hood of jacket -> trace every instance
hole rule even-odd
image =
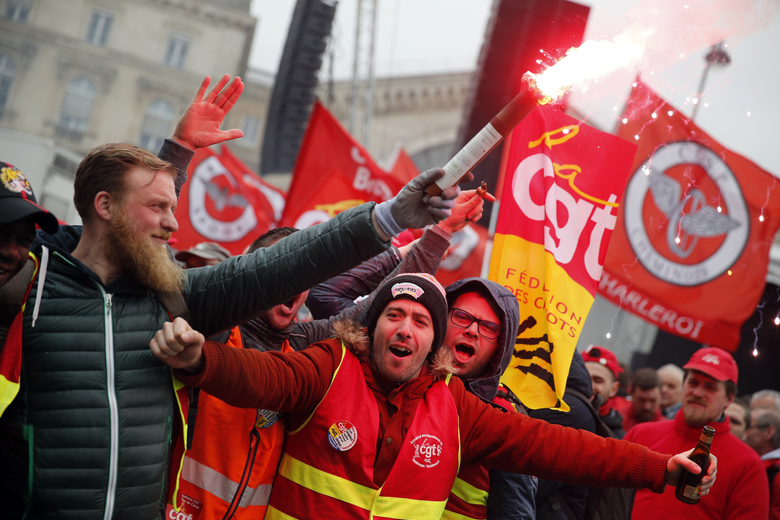
[[[468,390],[487,402],[491,402],[495,398],[498,388],[500,378],[512,359],[520,319],[519,304],[514,294],[504,287],[493,281],[475,277],[462,279],[452,284],[446,288],[448,307],[461,295],[468,292],[476,292],[493,300],[500,311],[499,317],[501,321],[502,331],[498,339],[498,347],[494,358],[486,374],[482,377],[471,380],[464,380],[464,384]]]

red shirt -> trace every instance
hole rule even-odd
[[[767,519],[769,510],[769,491],[767,477],[762,463],[755,451],[730,433],[730,425],[728,419],[722,422],[707,423],[716,430],[710,451],[718,457],[718,468],[716,481],[709,493],[693,507],[676,499],[673,487],[667,487],[663,494],[655,494],[642,489],[636,492],[632,520],[651,520],[684,518],[688,520],[702,520],[725,519],[734,520]],[[689,450],[695,446],[701,434],[701,426],[689,427],[681,410],[672,420],[638,424],[627,433],[625,439],[640,443],[652,449],[678,453]]]

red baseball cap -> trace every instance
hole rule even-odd
[[[696,351],[689,360],[682,368],[700,371],[719,381],[731,381],[736,385],[738,381],[738,368],[732,356],[726,351],[717,347],[705,347]]]
[[[594,362],[606,366],[613,374],[616,381],[619,375],[624,370],[619,366],[617,358],[614,353],[603,347],[595,345],[589,345],[582,354],[583,360],[586,362]]]

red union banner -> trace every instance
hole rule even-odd
[[[293,171],[292,180],[281,225],[302,228],[328,220],[340,212],[368,201],[382,202],[392,197],[403,187],[403,183],[379,168],[364,148],[354,140],[335,118],[319,102],[315,102],[306,132]]]
[[[268,185],[248,169],[242,162],[223,147],[224,157],[207,148],[199,149],[191,161],[188,171],[188,180],[181,191],[176,214],[180,229],[173,235],[176,240],[175,247],[179,250],[185,250],[201,242],[217,242],[234,254],[239,254],[258,237],[276,225],[273,208],[283,203],[283,193]]]
[[[628,102],[618,134],[637,143],[638,149],[605,265],[599,293],[616,304],[668,332],[699,342],[734,351],[739,343],[741,325],[754,311],[764,289],[771,244],[780,224],[780,193],[775,189],[777,179],[747,159],[723,147],[638,80]]]
[[[511,290],[519,300],[521,320],[514,357],[502,379],[530,408],[569,408],[562,400],[571,360],[581,331],[594,299],[608,243],[616,221],[618,200],[623,191],[636,146],[626,141],[587,126],[551,107],[538,107],[511,134],[508,145],[502,194],[491,259],[489,278]]]

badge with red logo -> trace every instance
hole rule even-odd
[[[179,511],[176,511],[170,503],[167,504],[166,515],[166,519],[171,520],[197,520],[199,516],[202,507],[202,503],[195,499],[187,495],[182,495],[182,497]]]
[[[346,451],[355,446],[358,436],[355,426],[350,421],[339,421],[333,424],[332,424],[328,431],[328,440],[331,446],[338,451]]]
[[[443,449],[443,443],[438,437],[428,434],[421,434],[410,441],[414,448],[415,452],[413,458],[414,463],[423,468],[432,468],[436,466],[440,463],[440,459]]]

